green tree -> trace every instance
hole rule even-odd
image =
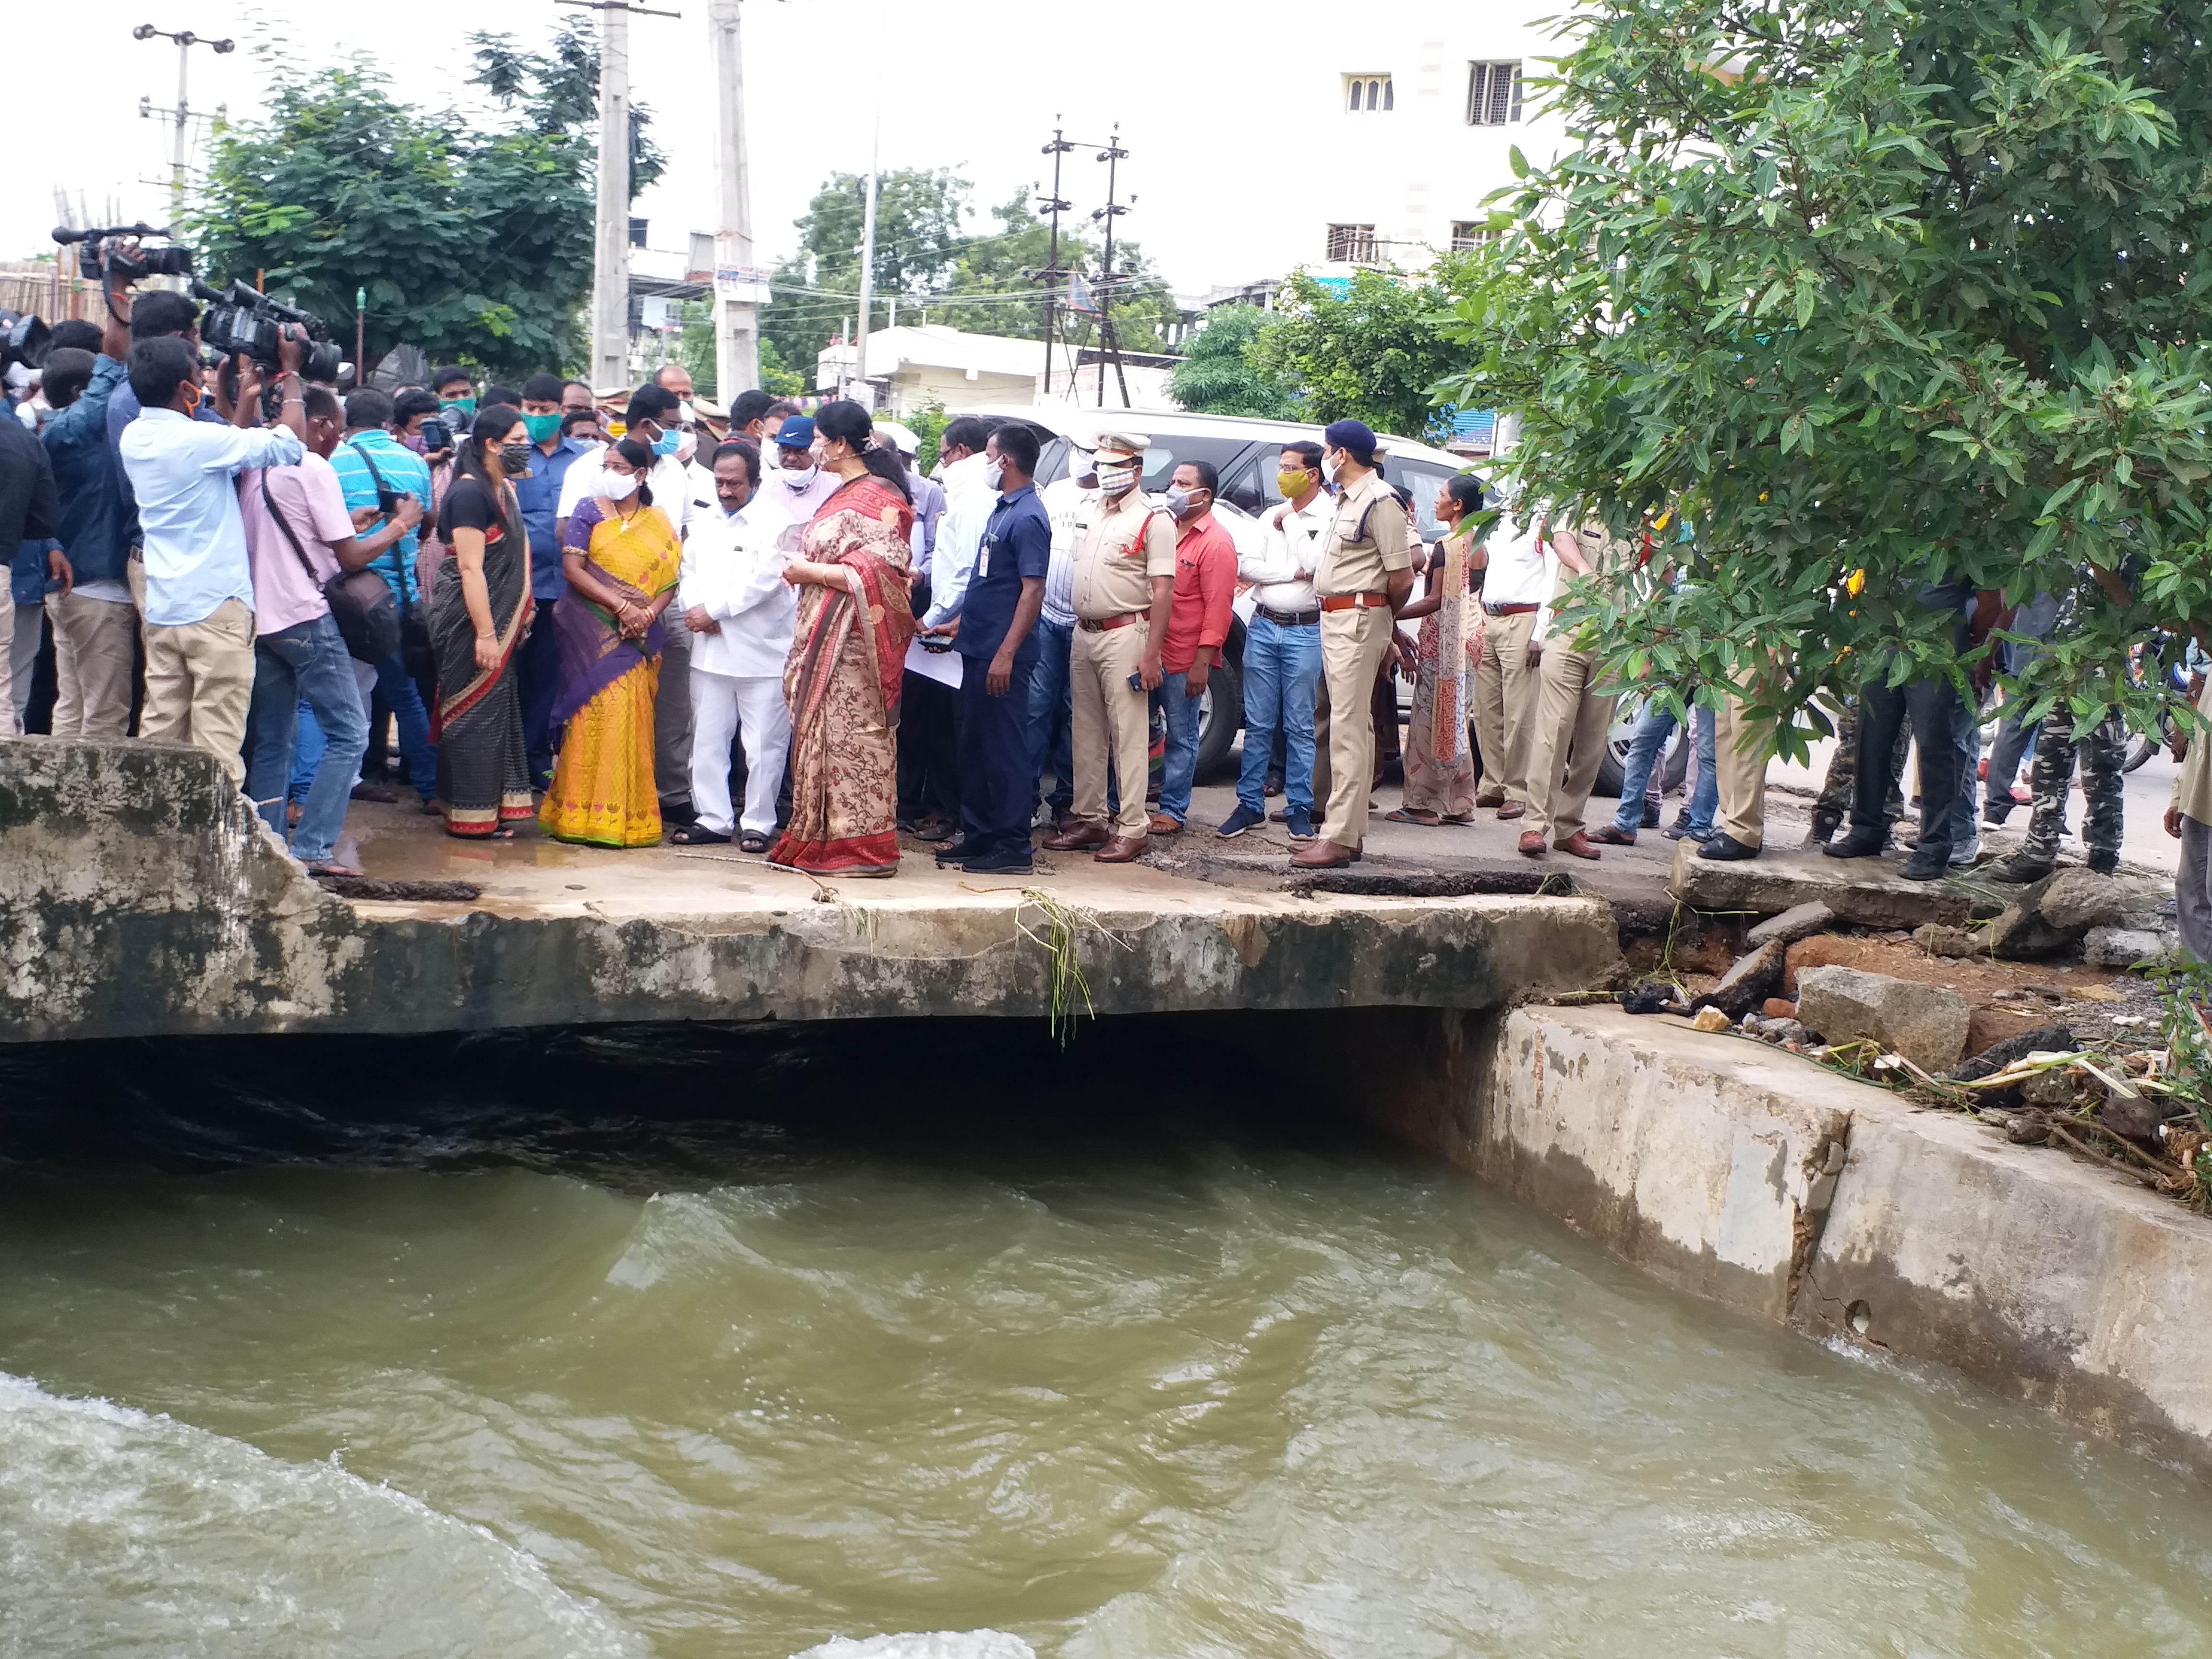
[[[475,66],[468,78],[507,110],[520,109],[538,135],[589,139],[596,158],[599,94],[599,58],[597,44],[565,26],[556,30],[546,52],[522,52],[506,34],[480,32],[470,34]],[[649,105],[633,98],[629,119],[629,186],[632,200],[665,172],[666,158],[648,133],[653,118]]]
[[[1511,410],[1522,423],[1515,469],[1534,493],[1627,531],[1644,514],[1674,509],[1694,535],[1679,549],[1692,582],[1676,593],[1585,588],[1562,623],[1585,627],[1617,673],[1666,687],[1758,669],[1758,708],[1797,723],[1779,738],[1788,752],[1826,723],[1807,703],[1815,688],[1971,668],[1953,641],[1954,618],[1919,602],[1923,583],[1952,578],[2013,598],[2080,587],[2081,615],[2039,655],[2026,685],[2036,706],[2064,694],[2084,720],[2128,696],[2122,647],[2157,619],[2212,614],[2202,488],[2212,474],[2212,356],[2204,345],[2212,289],[2212,72],[2202,6],[2157,0],[1815,0],[1780,10],[1747,10],[1715,0],[1592,0],[1550,88],[1571,132],[1571,150],[1504,194],[1512,222],[1455,309],[1454,331],[1479,361],[1443,389],[1459,404]],[[2135,602],[2078,580],[2084,568],[2127,574]]]
[[[1185,343],[1185,361],[1171,373],[1167,388],[1178,404],[1194,411],[1279,419],[1295,419],[1301,410],[1296,392],[1271,374],[1255,366],[1249,353],[1252,343],[1273,321],[1270,314],[1251,305],[1223,306],[1210,313],[1204,326]]]
[[[1307,416],[1319,421],[1358,418],[1377,430],[1410,437],[1442,435],[1449,423],[1432,390],[1442,377],[1467,365],[1468,351],[1445,337],[1438,304],[1465,276],[1465,255],[1447,255],[1422,278],[1393,271],[1361,270],[1340,293],[1300,270],[1281,289],[1279,319],[1255,335],[1248,356],[1255,370],[1281,384],[1297,387]]]
[[[326,319],[338,335],[348,335],[357,288],[367,290],[366,369],[401,341],[419,345],[436,361],[467,361],[503,375],[575,364],[582,357],[579,313],[592,278],[590,149],[574,136],[532,130],[487,136],[470,132],[450,113],[432,114],[395,101],[375,71],[356,65],[276,80],[256,120],[217,126],[207,182],[188,224],[203,267],[220,280],[264,272],[267,291]]]

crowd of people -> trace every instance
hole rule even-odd
[[[890,875],[905,833],[971,872],[1025,872],[1042,847],[1123,864],[1188,826],[1206,695],[1229,640],[1239,586],[1251,593],[1243,650],[1243,755],[1224,839],[1279,821],[1303,868],[1358,862],[1383,755],[1401,748],[1394,675],[1412,683],[1399,823],[1519,822],[1519,851],[1591,859],[1660,827],[1658,776],[1676,716],[1654,704],[1635,721],[1617,813],[1593,826],[1585,815],[1620,701],[1589,643],[1552,628],[1563,583],[1642,573],[1670,582],[1665,522],[1625,539],[1462,473],[1428,503],[1442,535],[1425,547],[1411,498],[1385,478],[1376,434],[1349,419],[1280,450],[1278,505],[1239,543],[1217,515],[1214,470],[1182,461],[1157,495],[1142,485],[1148,435],[1110,428],[1074,445],[1064,476],[1037,485],[1045,429],[1019,419],[952,418],[925,477],[915,434],[847,401],[805,410],[755,391],[705,411],[678,366],[630,392],[617,421],[588,385],[544,371],[505,386],[442,368],[423,386],[339,391],[303,380],[304,339],[286,337],[275,366],[204,363],[191,301],[161,289],[57,330],[34,398],[0,426],[0,545],[12,545],[6,711],[20,724],[44,617],[54,642],[56,736],[181,739],[213,753],[305,866],[335,875],[349,801],[398,795],[362,775],[375,726],[390,725],[397,779],[455,837],[507,840],[529,822],[559,840],[614,848],[722,844],[817,875]],[[1978,823],[2006,820],[2021,757],[2034,754],[2027,841],[1983,873],[2021,883],[2050,872],[2078,760],[2092,868],[2118,861],[2122,732],[2113,721],[2079,733],[2063,703],[2034,728],[2003,719],[1980,791],[1983,710],[1941,677],[1892,685],[1882,664],[1840,708],[1842,739],[1814,817],[1814,842],[1843,860],[1883,852],[1906,810],[1900,785],[1908,736],[1918,738],[1919,823],[1905,876],[1929,879],[1978,859]],[[1696,701],[1681,811],[1661,833],[1724,861],[1761,852],[1767,733],[1749,719],[1750,680]],[[2014,672],[2078,600],[2067,593],[2018,605],[1952,584],[1918,595],[1971,645],[2004,625]],[[2168,815],[2199,866],[2212,849]]]

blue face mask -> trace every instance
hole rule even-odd
[[[652,447],[656,457],[665,457],[673,455],[680,445],[682,434],[672,430],[664,430],[653,442]]]

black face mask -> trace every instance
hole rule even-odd
[[[526,441],[502,442],[500,451],[503,471],[509,479],[531,477],[532,446]]]

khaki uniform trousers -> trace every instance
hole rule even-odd
[[[1386,605],[1323,611],[1320,623],[1325,700],[1316,700],[1316,751],[1328,757],[1326,782],[1316,771],[1316,804],[1323,808],[1322,837],[1339,846],[1355,849],[1362,846],[1373,781],[1376,739],[1371,706],[1375,683],[1389,640],[1394,617]]]
[[[1539,712],[1538,671],[1529,669],[1526,650],[1538,616],[1534,611],[1509,616],[1485,616],[1483,652],[1469,695],[1483,765],[1477,804],[1495,805],[1504,800],[1529,804],[1530,750]]]
[[[1088,827],[1108,829],[1108,765],[1110,759],[1119,793],[1119,813],[1110,828],[1121,838],[1145,838],[1151,817],[1146,803],[1149,763],[1149,695],[1129,686],[1130,677],[1139,672],[1149,640],[1149,620],[1096,632],[1079,625],[1073,635],[1071,655],[1071,737],[1073,765],[1073,815]]]
[[[1569,649],[1555,641],[1543,651],[1528,777],[1529,808],[1523,831],[1539,833],[1552,843],[1566,841],[1585,828],[1583,815],[1604,754],[1618,700],[1617,696],[1600,696],[1589,690],[1597,675],[1597,654]]]
[[[1767,760],[1766,745],[1771,726],[1771,720],[1747,719],[1744,705],[1736,696],[1726,696],[1716,712],[1716,774],[1719,797],[1714,827],[1749,848],[1762,847]],[[1755,677],[1747,670],[1739,673],[1735,684],[1741,690],[1755,690]]]
[[[51,727],[55,737],[119,738],[126,736],[132,698],[140,618],[134,605],[77,595],[48,594],[45,605],[55,635],[58,693]]]
[[[178,626],[147,625],[147,690],[140,735],[146,739],[189,743],[216,757],[235,787],[243,787],[246,771],[241,754],[255,672],[254,612],[234,597],[202,622]]]

